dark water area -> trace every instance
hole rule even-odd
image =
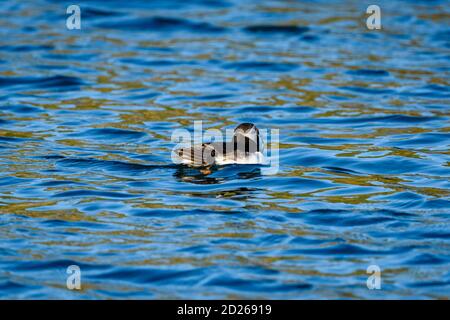
[[[0,1],[0,299],[205,298],[320,299],[450,298],[450,62],[450,6],[448,1],[378,1],[382,14],[382,30],[366,29],[368,1],[239,1],[235,0],[153,1]],[[204,128],[230,129],[242,122],[254,122],[260,129],[280,129],[279,171],[267,176],[258,165],[229,165],[215,168],[208,172],[171,163],[172,132],[177,129],[192,129],[195,120],[203,120]],[[66,29],[66,8],[73,3],[81,7],[81,30]],[[79,265],[82,277],[82,291],[66,289],[67,266]],[[366,285],[370,264],[381,268],[381,290],[369,290]]]

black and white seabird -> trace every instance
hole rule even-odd
[[[265,160],[262,152],[263,148],[263,143],[258,130],[254,124],[250,123],[242,123],[235,128],[232,141],[228,142],[222,142],[204,143],[200,145],[195,145],[191,147],[176,149],[175,153],[182,164],[185,164],[196,167],[200,167],[216,165],[237,164],[261,164]]]

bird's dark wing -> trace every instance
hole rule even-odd
[[[214,164],[215,151],[214,147],[210,144],[206,144],[199,145],[195,145],[191,147],[181,148],[174,151],[182,161],[182,163],[197,167],[202,166],[210,166]]]

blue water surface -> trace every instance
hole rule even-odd
[[[450,297],[450,63],[450,7],[448,1],[377,1],[382,11],[382,30],[366,29],[366,9],[373,1],[240,1],[236,0],[142,1],[38,1],[1,1],[0,39],[0,299],[175,299],[179,298],[344,299],[433,299]],[[271,176],[255,165],[214,167],[209,171],[174,165],[169,157],[174,146],[170,135],[177,129],[192,129],[195,120],[202,120],[204,128],[230,129],[242,122],[255,122],[260,129],[280,129],[279,171]],[[66,29],[66,8],[73,3],[81,7],[81,30]],[[82,287],[79,291],[66,288],[67,266],[80,266]],[[381,269],[381,290],[369,290],[366,284],[370,264]]]

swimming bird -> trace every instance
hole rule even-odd
[[[240,123],[234,130],[232,141],[226,142],[222,142],[204,143],[190,147],[177,149],[175,153],[181,163],[196,167],[205,167],[215,165],[238,164],[261,164],[265,160],[262,152],[263,148],[263,143],[258,129],[253,123]]]

